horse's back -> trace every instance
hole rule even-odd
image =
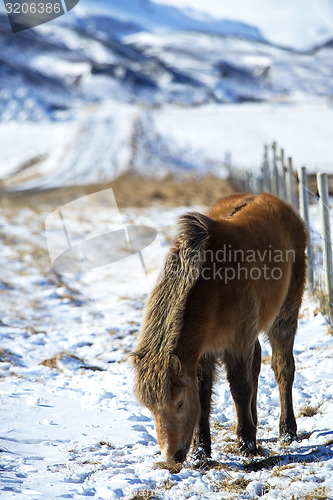
[[[300,217],[290,205],[282,200],[268,193],[263,193],[259,195],[245,194],[234,194],[221,199],[213,206],[208,215],[211,219],[221,224],[221,234],[225,232],[226,226],[230,238],[241,245],[245,248],[250,246],[254,249],[269,246],[284,249],[288,247],[304,254],[307,240],[307,235],[304,223]]]
[[[207,214],[213,222],[212,226],[211,249],[213,256],[223,256],[223,260],[215,259],[214,265],[218,267],[219,272],[214,274],[222,279],[217,280],[216,286],[219,290],[220,301],[216,309],[218,317],[223,309],[223,323],[233,331],[251,317],[257,324],[260,331],[267,331],[279,312],[292,286],[298,292],[303,290],[305,275],[305,252],[307,237],[305,226],[301,218],[289,204],[270,194],[263,193],[259,195],[246,194],[232,195],[222,199]]]

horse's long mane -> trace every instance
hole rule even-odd
[[[138,400],[149,408],[153,405],[167,400],[170,394],[170,377],[169,370],[171,357],[181,331],[184,310],[189,292],[199,277],[203,260],[209,237],[209,228],[211,221],[208,217],[199,213],[188,213],[179,219],[180,225],[176,241],[166,260],[163,271],[148,300],[140,334],[138,347],[133,354],[136,377],[134,390]]]

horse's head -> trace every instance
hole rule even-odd
[[[191,378],[188,374],[183,373],[180,361],[178,357],[172,355],[170,366],[170,391],[169,396],[165,402],[156,405],[150,409],[153,415],[155,420],[158,442],[161,449],[162,455],[166,460],[172,460],[176,462],[183,462],[191,445],[194,430],[198,422],[200,411],[200,405],[196,377]]]
[[[183,462],[191,445],[194,431],[198,423],[200,412],[200,404],[196,376],[191,376],[182,369],[181,362],[177,356],[172,355],[170,361],[168,373],[168,393],[162,401],[152,401],[146,405],[153,415],[155,422],[158,442],[160,447],[163,458],[167,461]]]

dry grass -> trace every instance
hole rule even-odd
[[[299,314],[299,319],[306,319],[311,316],[312,318],[312,316],[316,317],[320,312],[320,308],[318,307],[314,307],[307,306],[307,307],[301,310]]]
[[[115,449],[114,445],[111,444],[111,443],[104,441],[100,441],[100,445],[103,446],[107,446],[108,448],[113,450],[114,449]]]
[[[294,494],[291,498],[291,500],[327,500],[331,498],[330,493],[327,488],[323,487],[319,487],[314,490],[313,491],[301,496],[294,496]]]
[[[80,197],[94,193],[108,188],[112,188],[119,208],[127,207],[166,206],[191,206],[195,205],[210,206],[221,197],[236,192],[229,180],[212,175],[201,177],[195,177],[186,175],[180,176],[169,175],[161,179],[143,177],[131,172],[126,172],[114,180],[108,183],[78,186],[58,189],[40,190],[32,190],[24,193],[16,192],[12,194],[3,192],[3,203],[8,207],[13,206],[17,207],[22,206],[32,208],[37,206],[55,208],[70,202]]]
[[[222,491],[234,493],[240,493],[245,490],[248,485],[251,481],[250,479],[240,478],[233,480],[223,480],[215,483],[214,486],[214,490],[215,492]]]
[[[217,471],[222,471],[227,473],[235,470],[235,467],[230,467],[232,466],[217,461],[211,460],[207,460],[204,466],[204,470],[207,471],[213,469]],[[194,469],[198,469],[198,467],[191,467],[194,471]]]
[[[151,500],[159,498],[154,494],[155,493],[151,490],[143,490],[141,493],[140,490],[137,494],[130,498],[132,499],[129,500]]]
[[[320,403],[315,406],[307,405],[306,405],[301,408],[299,412],[299,417],[312,417],[319,413],[319,410],[322,404],[323,403]]]
[[[32,326],[29,326],[26,331],[27,335],[32,335],[45,334],[45,336],[47,332],[42,330],[37,329]]]
[[[59,369],[58,364],[58,362],[65,358],[65,357],[69,357],[75,360],[84,364],[84,361],[76,356],[73,355],[67,352],[61,352],[50,358],[45,360],[40,363],[40,365],[46,366],[52,369]]]
[[[179,473],[180,472],[182,468],[182,464],[171,461],[163,461],[161,462],[156,462],[154,465],[154,469],[164,469],[169,470],[170,473],[175,474]]]
[[[293,469],[298,465],[296,464],[293,463],[289,464],[278,466],[273,467],[272,471],[272,475],[276,477],[281,477],[286,475],[282,473],[285,471],[289,471]]]
[[[230,455],[234,455],[241,456],[242,454],[235,441],[233,441],[224,445],[222,449],[225,454]]]
[[[212,429],[218,431],[223,431],[225,430],[225,426],[222,425],[218,420],[214,420],[213,422],[212,420],[211,427]]]
[[[321,284],[317,284],[317,285],[313,291],[313,295],[317,300],[319,304],[318,308],[322,314],[327,317],[328,322],[331,315],[331,309],[330,311],[329,301],[326,292],[321,287],[320,289]],[[328,332],[332,331],[332,327],[328,327]]]
[[[167,491],[174,487],[177,483],[172,481],[169,478],[163,485],[163,489]]]
[[[235,433],[236,431],[236,423],[228,424],[221,424],[218,420],[214,420],[211,425],[212,430],[221,431]]]
[[[333,335],[333,327],[329,326],[327,328],[327,335]]]
[[[81,369],[97,371],[103,371],[103,369],[99,367],[87,365],[84,360],[68,352],[63,351],[57,354],[51,358],[45,360],[40,363],[40,365],[46,366],[52,369],[56,369],[57,370],[62,371],[61,365],[58,363],[65,359],[68,358],[79,363],[79,368]]]
[[[232,453],[231,448],[235,444],[236,432],[236,423],[228,424],[221,424],[218,420],[214,420],[211,425],[212,430],[216,431],[217,435],[213,435],[213,441],[221,443],[219,442],[229,443],[225,446],[229,447],[229,452]],[[221,435],[222,432],[222,437]]]
[[[1,348],[0,351],[0,362],[2,363],[6,362],[11,362],[13,356],[14,356],[12,352],[9,350]]]
[[[23,358],[21,356],[14,353],[8,349],[0,348],[0,363],[9,363],[13,366],[20,366],[22,363],[21,359]]]
[[[263,364],[267,364],[270,365],[271,363],[271,356],[269,355],[265,356],[262,357],[262,362]]]

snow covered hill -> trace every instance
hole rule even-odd
[[[79,10],[86,11],[86,15],[96,12],[109,17],[123,23],[126,22],[131,23],[134,31],[158,32],[165,31],[190,31],[214,33],[225,36],[237,36],[250,39],[265,41],[259,30],[255,27],[237,20],[230,20],[228,17],[219,19],[217,13],[210,15],[205,14],[205,6],[202,2],[197,11],[189,3],[187,6],[180,2],[174,4],[167,2],[156,2],[153,0],[123,0],[121,3],[113,1],[102,0],[94,1],[86,0],[81,2]]]
[[[227,36],[232,35],[263,40],[282,47],[304,51],[312,49],[333,40],[333,4],[331,0],[319,0],[315,2],[308,0],[295,0],[291,2],[278,0],[255,0],[250,3],[246,0],[237,0],[230,2],[218,0],[127,0],[120,2],[105,0],[81,0],[80,7],[88,12],[100,12],[122,20],[135,21],[140,28],[146,31],[155,31],[161,29],[181,30],[208,31]]]
[[[314,2],[310,0],[295,0],[291,2],[287,0],[272,0],[268,2],[264,0],[253,0],[249,2],[245,0],[237,0],[230,2],[226,2],[218,0],[152,0],[156,3],[172,5],[182,9],[191,10],[198,16],[209,16],[210,18],[236,20],[245,24],[256,27],[263,37],[272,44],[297,50],[309,50],[333,39],[333,5],[331,0],[321,0]]]
[[[160,177],[164,171],[182,169],[206,172],[213,168],[224,174],[223,159],[229,151],[238,165],[251,169],[260,163],[262,143],[287,138],[282,144],[300,161],[313,170],[330,168],[333,151],[325,137],[331,136],[330,102],[333,94],[333,47],[331,43],[330,16],[331,3],[324,0],[311,6],[307,3],[301,14],[298,2],[278,7],[275,1],[268,6],[257,0],[254,10],[239,0],[226,7],[224,2],[194,2],[192,9],[185,0],[178,4],[137,0],[94,2],[84,0],[69,15],[35,29],[12,35],[6,16],[0,15],[0,127],[1,131],[0,176],[5,188],[36,188],[110,180],[127,168],[134,166],[149,175],[155,170]],[[290,20],[290,26],[278,32],[283,36],[293,33],[303,40],[304,44],[290,43],[291,49],[282,48],[283,40],[271,38],[273,20],[278,18],[277,12]],[[195,106],[200,117],[209,112],[212,118],[202,135],[211,139],[196,142],[201,121],[196,121],[197,129],[185,144],[182,135],[193,129],[191,122]],[[159,110],[170,110],[181,116],[183,131],[178,135],[161,123]],[[302,108],[313,102],[312,115],[320,126],[311,127],[311,122],[302,120]],[[234,137],[237,133],[242,143],[246,137],[247,149],[236,147]],[[209,124],[223,123],[220,130]],[[258,115],[267,117],[263,122],[256,120]],[[137,140],[138,127],[141,131],[139,146]],[[305,28],[299,36],[296,26]],[[249,113],[248,103],[252,103],[253,114]],[[304,24],[305,12],[309,21]],[[286,128],[279,118],[285,119]],[[228,139],[232,130],[234,138]],[[300,143],[307,146],[303,151]],[[231,112],[233,117],[228,125]]]
[[[222,36],[210,31],[209,24],[204,23],[195,29],[188,30],[185,22],[182,28],[171,31],[138,27],[128,30],[129,19],[123,19],[118,12],[118,18],[90,15],[86,12],[77,17],[69,17],[64,24],[55,22],[15,35],[8,33],[8,23],[4,16],[0,17],[0,65],[0,117],[1,121],[20,120],[60,119],[69,112],[93,102],[101,103],[108,99],[142,103],[150,106],[171,103],[192,104],[255,101],[298,96],[330,96],[333,92],[332,48],[324,44],[312,52],[297,53],[280,49],[266,42],[258,36],[253,36],[244,29],[221,29]]]

